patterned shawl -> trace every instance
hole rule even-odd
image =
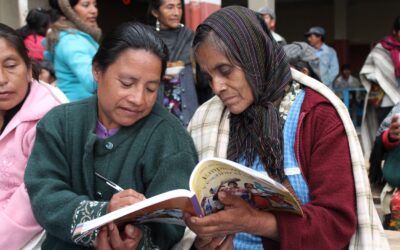
[[[228,150],[228,159],[237,160],[244,154],[246,165],[251,166],[255,160],[256,154],[260,156],[261,161],[270,176],[282,182],[286,179],[283,169],[282,136],[282,126],[277,109],[275,105],[284,96],[286,87],[291,81],[290,69],[282,48],[277,44],[263,21],[250,9],[238,6],[231,6],[220,10],[209,17],[199,26],[198,30],[207,26],[216,33],[216,34],[230,50],[235,60],[240,64],[246,75],[254,96],[254,103],[241,114],[230,114],[230,130]]]
[[[377,250],[383,250],[390,249],[380,220],[374,205],[366,169],[365,162],[356,131],[349,115],[346,107],[328,87],[320,82],[293,69],[291,71],[294,80],[299,83],[316,91],[329,100],[338,113],[343,123],[348,140],[350,151],[356,195],[357,219],[357,229],[350,242],[349,249],[362,250],[370,249]],[[228,113],[220,99],[218,97],[214,97],[204,104],[197,110],[188,127],[188,130],[194,141],[199,156],[199,160],[212,156],[226,158],[226,146],[228,143],[230,131]],[[195,234],[187,228],[181,241],[175,245],[174,250],[186,250],[190,248],[195,238]]]
[[[395,39],[394,35],[392,35],[387,37],[386,37],[380,42],[384,48],[390,51],[391,55],[391,56],[395,70],[395,74],[397,78],[400,78],[400,42]]]

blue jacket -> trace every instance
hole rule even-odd
[[[319,59],[320,65],[320,71],[321,81],[326,85],[332,89],[332,84],[339,72],[339,68],[337,55],[335,50],[331,47],[328,46],[324,43],[319,50],[316,50],[316,55]]]
[[[70,30],[60,32],[58,41],[54,48],[54,51],[45,51],[45,58],[53,63],[57,79],[57,85],[64,93],[70,101],[74,101],[83,99],[92,95],[96,92],[97,85],[93,78],[92,71],[92,60],[99,46],[97,42],[88,34],[77,30],[72,29]]]

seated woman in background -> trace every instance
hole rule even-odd
[[[40,61],[44,60],[44,52],[46,48],[43,44],[43,40],[44,40],[48,29],[50,25],[50,16],[46,10],[41,8],[36,8],[29,11],[26,20],[27,24],[18,30],[17,30],[24,39],[24,44],[28,50],[28,54],[30,58]]]
[[[58,92],[53,87],[39,83],[36,79],[32,79],[32,69],[30,59],[21,37],[12,28],[0,23],[0,63],[1,67],[0,74],[0,222],[0,249],[20,249],[37,234],[43,230],[33,217],[28,195],[23,182],[23,178],[27,162],[32,149],[36,132],[36,124],[48,111],[66,100],[65,96]]]
[[[197,29],[193,45],[196,60],[207,77],[216,96],[197,110],[188,126],[201,160],[209,156],[227,158],[264,173],[287,187],[300,200],[304,217],[283,212],[269,212],[257,210],[241,199],[220,191],[217,196],[227,209],[201,218],[185,214],[185,220],[189,228],[197,234],[195,245],[198,249],[221,249],[225,247],[241,249],[343,249],[356,246],[371,249],[388,249],[387,241],[383,238],[379,218],[373,206],[361,151],[354,128],[342,103],[325,85],[289,67],[283,50],[274,40],[263,20],[252,11],[246,8],[237,6],[224,8],[212,14]],[[186,237],[181,248],[186,249],[186,242]]]
[[[58,11],[63,17],[53,24],[46,38],[46,47],[45,58],[53,64],[57,80],[57,86],[63,91],[70,101],[77,101],[92,96],[96,91],[96,83],[91,73],[93,57],[97,51],[98,47],[98,42],[101,36],[101,31],[97,25],[97,19],[98,11],[96,5],[96,0],[49,0],[49,3],[52,8]]]
[[[119,234],[114,224],[104,227],[97,236],[98,231],[84,238],[72,238],[72,232],[79,223],[95,218],[141,200],[173,189],[188,188],[189,176],[197,161],[196,153],[192,140],[178,120],[160,105],[156,104],[157,92],[166,67],[168,56],[167,47],[151,28],[138,23],[125,23],[113,30],[102,42],[98,51],[93,60],[93,74],[98,84],[97,96],[79,102],[61,106],[53,110],[38,124],[35,146],[32,152],[25,177],[26,184],[36,218],[46,230],[47,234],[41,249],[80,249],[84,246],[93,248],[93,240],[99,248],[106,246],[114,248],[119,245],[132,249],[142,246],[146,249],[156,246],[162,249],[168,249],[182,237],[184,227],[164,224],[149,224],[143,232],[138,228],[128,224]],[[97,178],[95,172],[116,183],[125,190],[117,193],[101,179]]]

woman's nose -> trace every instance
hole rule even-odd
[[[5,85],[8,81],[7,73],[6,75],[4,71],[5,70],[0,70],[0,85]]]
[[[174,7],[176,8],[173,8],[173,14],[175,15],[179,15],[180,14],[180,10],[182,10],[178,7]]]
[[[95,14],[99,13],[98,12],[98,10],[97,6],[93,5],[92,6],[90,9],[90,13]]]
[[[217,95],[225,90],[226,90],[226,85],[222,80],[218,80],[218,78],[216,78],[212,80],[211,87],[214,93],[215,94]]]
[[[142,105],[145,101],[145,96],[144,91],[138,89],[129,95],[128,96],[128,101],[132,103],[137,106],[138,106]]]

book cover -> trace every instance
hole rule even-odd
[[[240,197],[248,202],[254,207],[264,210],[278,210],[295,213],[300,215],[304,214],[296,198],[281,184],[273,180],[265,173],[261,173],[237,163],[229,160],[218,158],[208,158],[198,163],[191,175],[190,182],[190,188],[196,195],[205,215],[221,210],[224,206],[217,200],[217,192],[223,191]]]
[[[74,231],[74,235],[85,235],[102,226],[113,221],[118,225],[123,225],[127,223],[131,223],[136,224],[150,222],[166,223],[180,225],[185,225],[183,218],[183,213],[185,212],[199,217],[214,213],[224,208],[223,204],[218,200],[217,193],[223,191],[240,197],[256,208],[268,211],[271,210],[278,210],[303,215],[300,205],[294,196],[281,184],[273,180],[265,173],[261,173],[232,161],[224,159],[212,157],[203,160],[197,164],[191,175],[189,183],[191,191],[181,189],[169,191],[112,212],[90,221],[79,224]]]

